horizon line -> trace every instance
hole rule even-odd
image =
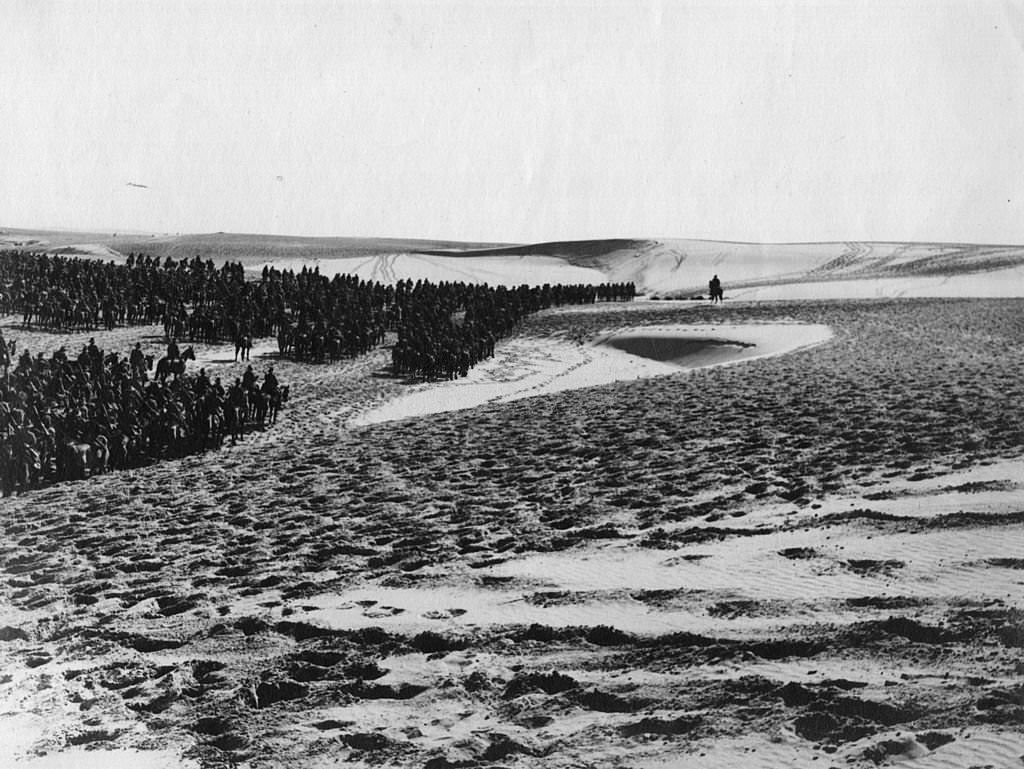
[[[666,236],[623,236],[560,238],[521,242],[472,240],[432,237],[381,235],[324,235],[284,234],[253,232],[213,231],[179,232],[91,227],[86,228],[50,226],[30,227],[0,225],[0,234],[14,232],[31,233],[102,235],[112,238],[122,235],[180,238],[207,236],[236,236],[289,239],[327,240],[402,241],[475,245],[475,250],[501,249],[511,247],[546,246],[574,243],[596,243],[612,241],[645,241],[652,242],[681,241],[758,246],[786,246],[819,245],[843,243],[933,245],[938,246],[976,246],[1010,248],[1024,248],[1024,243],[1006,243],[958,240],[906,240],[895,238],[839,238],[828,240],[775,240],[759,241],[706,237]]]

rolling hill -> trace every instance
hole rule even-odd
[[[828,298],[862,298],[882,296],[1024,296],[1024,246],[886,242],[756,243],[684,239],[615,239],[560,241],[532,244],[475,244],[415,239],[275,236],[222,233],[181,235],[106,234],[0,229],[0,246],[116,260],[132,252],[177,259],[195,256],[220,261],[239,261],[254,271],[269,263],[285,268],[318,267],[323,274],[346,273],[384,282],[421,279],[480,282],[502,285],[595,282],[635,282],[639,292],[654,298],[688,298],[705,293],[708,279],[718,273],[725,286],[727,299]]]

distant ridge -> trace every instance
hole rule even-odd
[[[174,236],[158,236],[151,238],[118,238],[115,243],[107,243],[125,254],[133,251],[163,258],[190,258],[198,254],[203,258],[218,261],[236,261],[248,265],[270,262],[279,259],[326,259],[356,257],[368,257],[399,252],[413,252],[418,250],[451,248],[461,245],[453,242],[421,239],[341,237],[311,237],[217,232]],[[501,246],[506,244],[468,244],[476,248]]]
[[[594,239],[590,240],[544,242],[532,244],[514,245],[480,248],[438,249],[434,250],[420,249],[416,253],[439,256],[467,257],[543,255],[569,259],[595,257],[622,250],[638,248],[655,241],[628,239]]]
[[[406,238],[314,237],[215,232],[189,235],[63,232],[50,230],[0,229],[0,246],[113,260],[134,252],[158,258],[188,259],[197,255],[215,262],[234,261],[256,271],[269,263],[293,269],[318,267],[321,272],[354,274],[363,279],[392,282],[403,279],[448,280],[510,284],[556,282],[633,282],[640,293],[657,298],[689,298],[705,294],[709,277],[719,274],[729,299],[913,296],[1024,296],[1024,246],[938,242],[856,241],[785,243],[757,243],[695,239],[655,239],[621,238],[550,241],[530,244],[478,243]]]

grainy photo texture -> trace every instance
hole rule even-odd
[[[34,2],[11,0],[0,5],[0,378],[0,766],[27,769],[543,768],[1010,767],[1024,765],[1024,315],[1024,113],[1024,10],[1015,2],[468,2]]]

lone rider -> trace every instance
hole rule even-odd
[[[716,273],[709,282],[709,293],[712,303],[721,302],[722,297],[721,283]]]

